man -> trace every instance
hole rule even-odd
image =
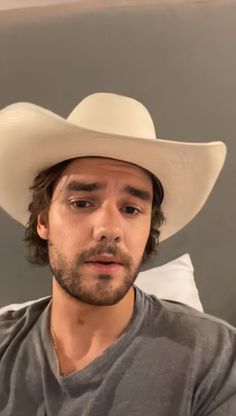
[[[0,155],[0,198],[3,209],[19,222],[26,225],[25,239],[29,246],[29,256],[32,263],[44,265],[49,263],[52,273],[52,296],[26,305],[15,311],[9,308],[0,314],[0,416],[22,415],[141,416],[145,414],[167,416],[232,416],[236,414],[236,330],[226,323],[178,303],[158,300],[155,296],[148,296],[134,285],[141,264],[156,251],[158,242],[171,236],[193,218],[204,204],[223,165],[226,151],[223,142],[201,143],[183,143],[157,139],[150,115],[142,104],[128,97],[100,93],[89,96],[80,103],[66,120],[40,107],[23,103],[12,105],[3,110],[0,116],[1,146]]]

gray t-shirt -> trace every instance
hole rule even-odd
[[[51,296],[15,311],[11,310],[0,314],[0,416],[57,416],[194,416],[236,416],[236,329],[224,322],[178,303],[158,300],[155,296],[149,296],[135,286],[135,306],[131,321],[125,332],[97,358],[83,369],[64,377],[60,376],[49,330],[49,315],[51,304]]]

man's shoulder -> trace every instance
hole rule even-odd
[[[21,331],[27,332],[37,320],[45,308],[51,300],[51,296],[47,296],[36,300],[32,300],[27,302],[15,304],[11,304],[0,308],[0,355],[7,346],[13,340],[15,336],[20,335]]]
[[[222,327],[222,326],[227,328],[232,332],[236,333],[236,328],[224,320],[204,312],[198,310],[186,304],[171,300],[163,299],[162,300],[158,299],[158,300],[162,306],[166,311],[174,316],[178,319],[182,319],[183,320],[196,322],[196,324],[213,325],[213,326]]]
[[[236,341],[236,328],[231,325],[227,322],[221,319],[206,313],[197,310],[185,304],[168,300],[159,300],[161,307],[163,319],[163,324],[168,332],[168,329],[178,336],[187,338],[190,344],[193,343],[204,346],[205,344],[211,345],[228,344],[235,345]]]
[[[31,300],[19,303],[14,303],[6,305],[7,306],[0,307],[0,316],[2,316],[5,312],[12,311],[17,311],[22,310],[32,305],[37,305],[51,298],[51,296],[45,296],[45,297],[34,299],[36,300]]]
[[[13,322],[17,321],[23,317],[21,316],[27,315],[28,312],[36,313],[43,310],[46,305],[48,304],[51,299],[51,296],[48,296],[34,300],[27,301],[22,303],[16,303],[7,305],[0,308],[0,325],[4,322],[15,323]]]
[[[236,344],[236,328],[225,321],[221,319],[208,314],[180,302],[166,299],[160,299],[153,295],[147,294],[141,290],[140,295],[146,305],[146,318],[148,321],[148,325],[154,334],[158,335],[161,333],[164,337],[170,341],[182,343],[191,347],[205,345],[209,341],[209,345],[214,344],[216,345],[220,342],[229,341],[230,344]]]

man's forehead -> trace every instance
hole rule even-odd
[[[149,200],[152,193],[152,183],[151,174],[148,173],[140,167],[127,162],[120,161],[115,159],[95,157],[84,157],[75,159],[67,165],[56,186],[55,191],[61,193],[61,192],[65,193],[84,190],[91,191],[106,189],[112,180],[113,185],[118,186],[124,190],[130,189],[132,187],[143,191],[147,190],[147,195],[143,198]]]
[[[112,170],[122,173],[122,172],[127,173],[129,172],[141,177],[147,177],[151,178],[151,173],[150,173],[140,166],[134,164],[129,162],[116,159],[101,157],[94,157],[88,156],[90,157],[83,157],[72,160],[70,164],[65,168],[64,173],[65,175],[76,174],[76,173],[85,174],[88,172],[91,173],[94,171],[94,174],[104,171],[103,172]]]

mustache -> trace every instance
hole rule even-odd
[[[93,247],[81,253],[80,254],[76,260],[76,265],[77,267],[81,265],[83,263],[87,261],[92,257],[93,257],[105,254],[109,254],[114,256],[115,257],[119,258],[124,267],[128,268],[126,269],[131,269],[132,263],[132,258],[122,251],[120,248],[113,244],[103,244],[105,245],[101,245],[94,247]]]

